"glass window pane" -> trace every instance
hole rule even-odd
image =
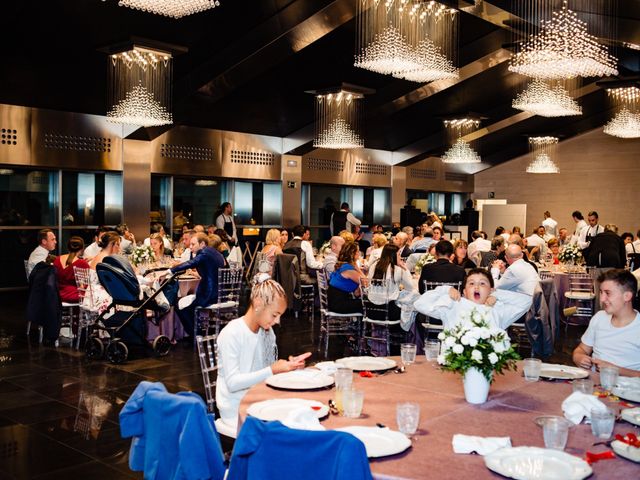
[[[250,225],[253,213],[253,184],[250,182],[240,182],[236,181],[234,184],[234,197],[233,206],[236,225]]]
[[[18,226],[22,225],[45,226],[52,226],[57,224],[58,182],[58,173],[36,170],[32,171],[24,169],[2,169],[0,176],[0,224]]]
[[[151,181],[150,223],[158,222],[164,224],[165,228],[169,228],[169,220],[171,217],[171,177],[156,176],[152,176]],[[182,211],[175,211],[174,215],[178,220],[174,222],[174,237],[177,231],[181,233],[183,221]]]
[[[340,203],[342,200],[342,190],[347,190],[340,187],[323,185],[310,185],[309,206],[309,225],[329,225],[332,213],[339,209]]]
[[[389,197],[389,190],[385,189],[374,189],[373,208],[373,223],[376,223],[384,225],[389,225],[391,222],[391,213]]]
[[[213,223],[215,219],[213,218],[221,203],[227,201],[227,181],[208,180],[184,178],[174,178],[173,195],[173,206],[174,218],[180,210],[189,221],[189,223],[196,224],[208,225]]]
[[[105,173],[99,172],[95,173],[81,172],[63,172],[62,185],[63,225],[115,225],[122,222],[122,205],[123,201],[122,184],[122,175],[118,173]]]
[[[358,188],[352,188],[352,199],[350,207],[351,212],[356,218],[363,219],[364,215],[364,189]],[[366,221],[362,223],[367,223]]]
[[[27,286],[27,282],[24,264],[24,260],[26,260],[37,245],[37,237],[38,229],[31,230],[0,230],[0,261],[3,266],[3,275],[0,276],[0,288],[17,287]],[[60,244],[57,245],[61,251]]]
[[[274,182],[266,182],[262,184],[263,186],[263,215],[262,224],[267,225],[280,226],[282,223],[282,184]]]

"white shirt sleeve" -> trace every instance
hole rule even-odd
[[[216,219],[215,224],[218,229],[224,229],[224,225],[225,221],[224,217],[221,213]]]
[[[229,392],[233,393],[248,389],[252,386],[265,380],[273,374],[269,366],[257,371],[242,373],[240,364],[241,360],[242,342],[242,335],[237,335],[239,336],[222,338],[218,345],[218,352],[220,364],[223,365],[224,381]]]
[[[415,285],[414,285],[412,276],[408,269],[404,268],[398,268],[402,271],[401,275],[400,284],[404,290],[414,292],[412,291],[417,291]]]
[[[27,278],[30,276],[31,272],[37,263],[45,261],[49,253],[44,247],[38,246],[31,254],[28,260],[27,265]]]
[[[308,241],[301,241],[301,249],[304,251],[306,259],[306,263],[309,268],[315,269],[319,269],[323,268],[322,262],[316,260],[311,245]]]
[[[579,248],[584,249],[588,247],[590,243],[586,239],[587,235],[589,231],[589,227],[583,227],[581,231],[578,240],[578,244]]]
[[[443,324],[450,314],[456,302],[453,301],[449,295],[450,286],[440,286],[436,288],[425,292],[414,304],[415,309],[419,312],[427,316],[439,319],[443,321]]]
[[[346,220],[353,226],[359,226],[361,225],[361,221],[354,216],[351,212],[348,212],[347,215]]]
[[[502,290],[495,290],[492,295],[497,299],[496,304],[492,307],[491,314],[500,328],[507,329],[513,323],[522,317],[531,307],[532,301],[532,297],[525,294],[512,291]]]
[[[587,329],[581,338],[581,342],[588,346],[593,348],[595,344],[595,335],[597,327],[599,316],[596,314],[590,321]]]

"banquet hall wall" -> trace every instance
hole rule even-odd
[[[635,233],[640,226],[640,217],[637,212],[640,201],[640,139],[622,139],[604,134],[601,127],[560,142],[554,159],[560,170],[559,174],[550,175],[525,173],[526,168],[531,159],[530,155],[524,155],[478,173],[474,175],[474,199],[488,198],[492,191],[496,199],[506,199],[509,204],[527,204],[527,227],[530,231],[543,220],[543,212],[549,210],[559,224],[572,230],[575,226],[570,214],[575,210],[580,210],[586,218],[588,211],[594,210],[598,212],[601,225],[614,222],[619,228],[619,233],[627,231]]]

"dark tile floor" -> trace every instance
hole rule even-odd
[[[79,352],[67,347],[51,348],[38,345],[35,332],[29,340],[24,333],[24,308],[27,292],[0,293],[0,479],[58,479],[83,478],[100,479],[143,478],[128,469],[128,450],[130,441],[120,438],[118,423],[119,411],[137,384],[142,380],[163,381],[170,391],[191,390],[204,395],[197,357],[189,346],[180,343],[165,358],[154,358],[140,354],[125,364],[116,366],[100,361],[90,362]],[[287,316],[276,330],[281,357],[313,350],[312,362],[320,359],[312,344],[311,327],[309,320]],[[569,338],[558,344],[554,361],[565,363],[570,361],[569,353],[577,340],[579,332],[572,332]],[[350,353],[344,341],[332,341],[329,358],[335,358]],[[320,322],[316,317],[316,332]]]

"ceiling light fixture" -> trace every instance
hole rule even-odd
[[[457,164],[481,163],[481,157],[473,149],[469,143],[461,137],[477,130],[480,124],[480,120],[472,118],[466,118],[444,120],[444,126],[447,133],[448,143],[452,143],[451,148],[445,152],[441,159],[443,163]]]
[[[542,153],[537,155],[535,159],[528,166],[526,170],[527,173],[542,174],[554,174],[559,173],[559,169],[555,163],[551,159],[547,154]]]
[[[362,134],[361,115],[361,102],[364,97],[361,93],[339,90],[340,91],[324,94],[316,95],[315,113],[316,117],[313,147],[317,148],[338,149],[364,148],[364,142]]]
[[[526,169],[526,173],[547,174],[552,174],[559,173],[559,169],[553,161],[551,157],[555,153],[559,138],[551,136],[540,136],[538,137],[530,137],[528,142],[529,144],[529,149],[534,157],[534,160],[530,163]]]
[[[540,79],[534,79],[527,87],[524,91],[520,93],[512,103],[513,108],[544,117],[557,117],[578,115],[582,115],[582,110],[579,105],[559,83],[552,87]]]
[[[617,137],[626,139],[633,138],[640,138],[640,113],[632,112],[625,107],[623,107],[614,117],[614,118],[607,123],[604,128],[604,133]]]
[[[617,75],[617,59],[609,54],[606,47],[598,43],[597,38],[587,32],[587,23],[578,18],[575,12],[569,9],[565,0],[562,7],[559,11],[553,11],[550,20],[540,20],[540,31],[535,35],[531,35],[518,52],[513,56],[509,70],[530,77],[542,79],[567,79],[579,76],[585,77]]]
[[[220,0],[119,0],[118,5],[155,14],[166,16],[177,19],[207,10],[220,6]]]

